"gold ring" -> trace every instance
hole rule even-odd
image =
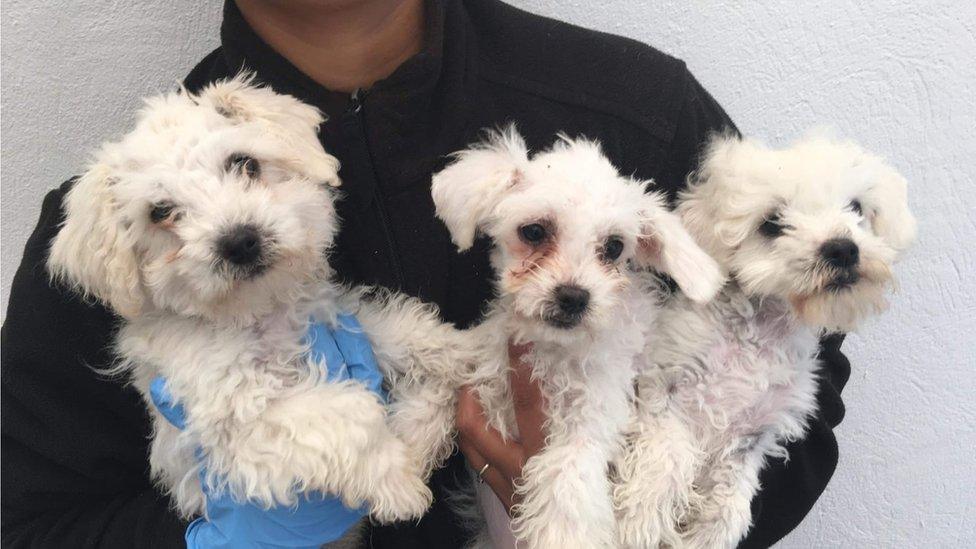
[[[490,466],[490,464],[486,463],[480,470],[477,474],[478,481],[483,484],[484,482],[484,475],[487,470]]]

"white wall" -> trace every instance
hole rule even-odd
[[[845,394],[849,414],[838,431],[842,459],[836,477],[806,522],[781,545],[785,547],[967,547],[976,542],[976,432],[976,342],[976,255],[976,201],[972,184],[976,166],[976,9],[968,0],[836,0],[832,2],[690,0],[516,0],[525,9],[645,41],[682,58],[745,131],[782,143],[812,125],[827,123],[889,158],[912,182],[914,209],[920,220],[920,246],[900,265],[901,291],[889,314],[850,338],[846,348],[855,369]],[[5,0],[2,17],[2,278],[3,300],[44,191],[80,169],[87,150],[123,129],[140,95],[167,89],[215,44],[219,10],[217,1],[132,3],[100,0],[90,2]]]
[[[2,313],[5,317],[8,290],[22,253],[23,245],[36,223],[43,194],[82,170],[89,155],[104,140],[120,136],[131,124],[134,110],[140,106],[142,96],[172,90],[200,58],[219,45],[218,31],[222,5],[218,0],[196,1],[137,2],[108,0],[71,1],[2,0],[0,7],[0,73],[2,112],[0,116],[0,159],[2,214],[0,218]]]

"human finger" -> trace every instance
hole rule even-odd
[[[474,391],[469,387],[463,387],[459,393],[457,407],[457,427],[463,439],[497,469],[511,478],[516,478],[520,476],[525,454],[520,444],[514,441],[506,441],[497,430],[489,426],[480,403]]]
[[[464,455],[469,465],[476,473],[479,480],[487,484],[509,512],[513,503],[514,491],[515,493],[513,478],[504,474],[496,467],[491,464],[462,436],[459,442],[459,448]]]

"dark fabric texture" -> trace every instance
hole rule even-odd
[[[532,15],[493,0],[442,0],[427,4],[427,46],[389,77],[345,102],[316,84],[259,40],[230,1],[226,6],[220,46],[194,68],[184,83],[191,91],[247,67],[279,92],[291,94],[328,112],[330,119],[322,128],[322,144],[341,160],[344,197],[338,207],[344,225],[331,261],[344,281],[384,285],[439,304],[445,319],[463,327],[475,322],[492,292],[487,240],[462,255],[455,252],[445,228],[435,219],[429,189],[431,174],[446,163],[445,155],[478,139],[480,129],[515,121],[533,149],[549,146],[556,131],[598,139],[621,172],[652,180],[673,199],[694,166],[702,143],[709,133],[735,127],[722,109],[691,75],[684,63],[638,42]],[[182,547],[185,524],[173,514],[148,477],[147,446],[150,428],[144,406],[135,391],[92,370],[111,363],[110,346],[117,320],[101,306],[85,302],[50,284],[43,262],[62,215],[61,203],[70,181],[46,196],[38,225],[28,243],[14,281],[2,336],[2,538],[4,547]],[[839,350],[842,337],[825,341],[819,412],[806,439],[790,445],[790,461],[773,461],[763,474],[763,490],[754,502],[755,526],[743,547],[767,547],[794,528],[821,494],[837,463],[837,446],[832,430],[844,416],[840,393],[849,375],[849,364]],[[371,528],[365,542],[375,548],[446,548],[463,546],[466,536],[445,502],[448,489],[465,476],[463,459],[457,454],[432,479],[437,501],[421,522]]]

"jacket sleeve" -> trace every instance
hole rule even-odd
[[[28,243],[12,286],[0,343],[2,358],[0,431],[2,460],[2,546],[7,547],[182,547],[185,524],[168,509],[166,498],[154,490],[148,474],[147,444],[150,427],[144,406],[134,390],[95,371],[111,364],[110,346],[116,319],[104,308],[83,301],[49,283],[44,263],[50,241],[56,233],[61,219],[61,202],[70,182],[45,197],[40,220]]]
[[[811,420],[805,438],[787,444],[788,459],[770,459],[760,477],[761,489],[752,502],[753,526],[740,548],[769,547],[789,533],[802,521],[826,487],[837,465],[838,449],[833,430],[845,416],[841,393],[850,373],[850,365],[840,348],[844,338],[841,333],[822,339],[820,353],[821,367],[818,394],[818,412]],[[688,74],[684,102],[677,123],[669,157],[669,169],[659,182],[672,200],[685,184],[687,175],[696,168],[702,148],[710,135],[717,132],[738,132],[730,117],[692,75]]]
[[[752,501],[753,527],[739,547],[748,549],[770,547],[789,533],[802,521],[826,487],[834,472],[838,459],[837,443],[833,431],[844,417],[844,405],[841,399],[841,392],[849,377],[851,365],[840,350],[844,334],[832,334],[821,341],[820,357],[821,365],[817,414],[811,419],[805,438],[786,445],[789,453],[787,460],[779,458],[770,460],[760,476],[761,491]]]

